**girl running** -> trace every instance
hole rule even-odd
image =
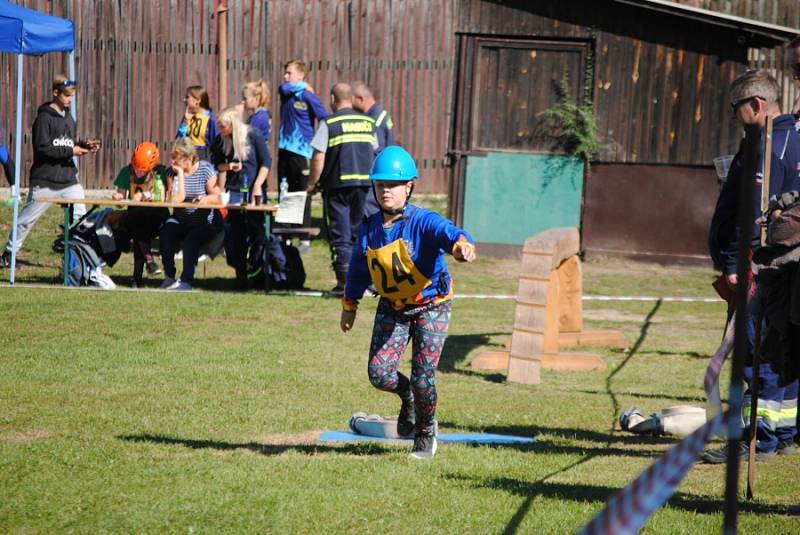
[[[444,258],[445,252],[451,253],[457,261],[472,262],[476,257],[474,243],[470,235],[447,219],[435,213],[408,203],[418,174],[413,158],[400,146],[390,146],[383,150],[375,160],[370,175],[380,211],[370,216],[360,227],[349,268],[340,323],[343,332],[348,332],[354,324],[359,299],[372,281],[381,297],[376,312],[369,355],[368,373],[371,382],[376,388],[397,394],[402,400],[396,429],[401,436],[415,435],[411,457],[421,459],[434,457],[437,447],[434,421],[437,399],[435,372],[448,330],[453,296],[452,282]],[[412,369],[410,379],[396,370],[409,340],[412,340]]]

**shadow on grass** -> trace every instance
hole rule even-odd
[[[625,392],[618,394],[623,396],[651,399],[659,399],[689,402],[696,402],[703,403],[705,402],[705,398],[701,396],[684,396],[661,394],[656,394],[632,392]],[[604,391],[594,390],[576,390],[577,393],[592,394],[608,394]]]
[[[602,443],[608,446],[614,443],[626,444],[665,445],[675,444],[678,440],[673,438],[644,435],[619,435],[585,429],[535,426],[464,426],[454,422],[438,421],[441,427],[461,429],[471,432],[500,434],[506,435],[555,437],[579,441],[586,441]],[[653,451],[652,455],[660,455],[662,451]],[[584,446],[579,450],[586,451]]]
[[[193,449],[211,449],[223,451],[229,451],[243,449],[264,455],[279,455],[288,451],[292,451],[311,456],[323,453],[335,453],[353,455],[379,455],[389,453],[391,450],[373,442],[355,443],[347,443],[340,446],[335,446],[312,444],[266,444],[254,442],[239,443],[209,440],[180,438],[163,435],[140,434],[136,435],[120,435],[115,438],[131,442],[146,442],[165,445],[178,445]]]
[[[496,332],[492,333],[466,334],[462,335],[449,335],[445,342],[439,362],[438,371],[444,373],[452,373],[470,377],[480,378],[487,381],[497,383],[503,383],[507,377],[502,373],[484,373],[456,367],[460,363],[464,363],[468,355],[475,349],[479,347],[486,347],[490,349],[503,349],[503,344],[491,341],[491,337],[498,336],[511,336],[510,332]]]
[[[621,489],[605,486],[600,486],[577,483],[573,484],[556,482],[549,482],[545,480],[585,462],[581,460],[561,470],[534,482],[530,482],[509,478],[496,478],[475,482],[476,487],[487,488],[507,492],[527,498],[524,509],[526,513],[535,498],[539,497],[580,502],[605,502]],[[718,514],[724,510],[724,501],[681,492],[676,492],[665,505],[673,508],[701,514]],[[740,512],[758,514],[787,514],[787,506],[754,502],[742,502],[740,506]],[[514,533],[520,524],[512,520],[504,533]],[[448,476],[454,480],[468,480],[462,476]],[[518,520],[522,521],[523,514]]]
[[[613,434],[620,409],[616,395],[611,387],[611,382],[615,375],[621,371],[639,350],[647,336],[653,318],[663,303],[660,298],[653,307],[646,317],[641,329],[640,334],[636,341],[630,349],[627,356],[617,367],[612,370],[606,378],[605,383],[606,392],[611,401],[612,407],[612,417],[611,421],[610,432]]]
[[[706,360],[711,360],[712,355],[700,353],[695,351],[691,351],[687,352],[680,351],[676,352],[660,350],[651,350],[646,352],[648,355],[669,356],[685,356],[693,359]]]

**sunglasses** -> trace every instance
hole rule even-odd
[[[763,97],[754,95],[753,96],[749,96],[735,101],[731,103],[732,112],[736,115],[738,108],[747,103],[755,99],[759,99],[765,101],[767,100]]]
[[[77,87],[77,82],[73,80],[64,80],[59,82],[55,85],[59,88],[62,88]]]

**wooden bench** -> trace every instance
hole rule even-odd
[[[470,366],[479,369],[508,369],[508,381],[530,384],[540,384],[540,369],[567,370],[589,370],[606,368],[599,355],[583,353],[560,353],[560,348],[583,345],[625,347],[625,340],[618,331],[584,331],[582,321],[582,275],[579,254],[579,235],[576,227],[550,229],[527,239],[524,244],[510,352],[487,352],[474,359]]]
[[[284,239],[298,238],[303,239],[310,239],[318,237],[321,231],[320,227],[278,227],[272,229],[272,233],[277,236]]]

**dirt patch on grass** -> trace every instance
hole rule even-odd
[[[309,445],[318,444],[323,431],[309,431],[309,432],[290,434],[279,434],[265,435],[257,438],[256,442],[261,444],[282,446],[291,445]]]

